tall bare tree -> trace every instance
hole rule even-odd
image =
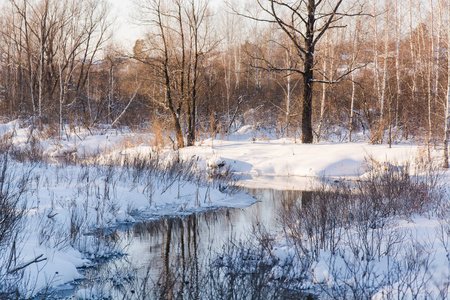
[[[360,10],[350,12],[350,9],[344,11],[343,0],[301,0],[297,1],[277,0],[273,0],[265,1],[257,0],[258,5],[265,13],[268,17],[264,19],[245,15],[256,20],[277,24],[283,33],[287,35],[294,48],[296,53],[301,61],[301,68],[292,68],[288,70],[286,68],[269,65],[271,70],[296,72],[302,75],[303,80],[302,107],[302,143],[313,143],[312,111],[313,87],[315,82],[336,83],[351,72],[346,72],[333,81],[326,79],[316,79],[314,75],[316,64],[315,52],[319,42],[329,30],[343,27],[341,22],[345,17],[360,14]]]
[[[443,159],[443,168],[449,168],[449,154],[450,132],[450,53],[447,53],[448,67],[448,77],[447,92],[447,96],[446,101],[444,105],[444,113],[445,121],[443,146],[444,144]],[[450,21],[447,26],[447,42],[450,46]],[[447,8],[450,16],[450,3],[449,1]]]
[[[164,88],[164,93],[150,98],[156,103],[169,112],[176,137],[176,147],[180,148],[194,144],[196,137],[196,125],[197,106],[200,80],[199,76],[202,57],[207,53],[212,46],[209,42],[209,12],[207,2],[195,0],[173,0],[169,1],[155,0],[137,0],[136,3],[140,8],[139,20],[144,25],[148,25],[149,32],[142,48],[141,55],[133,57],[155,69],[157,78]],[[186,142],[184,138],[183,129],[184,119],[186,123]]]
[[[348,139],[350,143],[352,140],[352,135],[354,124],[354,118],[356,91],[356,80],[354,72],[352,72],[351,75],[352,88],[351,99],[350,109],[349,128],[349,134]],[[355,31],[353,35],[352,48],[352,58],[351,56],[352,64],[356,62],[359,50],[359,45],[361,41],[360,35],[361,25],[361,21],[359,17],[358,17],[356,21]]]

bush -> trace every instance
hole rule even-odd
[[[314,192],[303,192],[300,203],[290,203],[283,206],[280,218],[288,240],[295,246],[299,257],[307,257],[314,261],[321,261],[327,266],[328,278],[319,286],[322,293],[328,297],[335,298],[370,299],[380,290],[396,282],[398,286],[397,295],[408,293],[414,296],[423,292],[430,279],[431,255],[427,252],[428,246],[408,235],[407,230],[395,228],[395,218],[410,218],[412,214],[429,214],[436,215],[436,208],[443,207],[444,194],[438,184],[439,174],[432,168],[411,174],[409,165],[398,166],[387,163],[375,165],[365,176],[363,180],[353,182],[341,181],[332,186],[324,184]]]
[[[8,155],[2,155],[0,165],[0,298],[8,298],[13,299],[17,297],[17,284],[22,277],[23,264],[17,260],[19,249],[16,248],[22,223],[26,209],[25,204],[21,201],[23,196],[27,189],[29,180],[26,175],[18,175],[8,167]]]

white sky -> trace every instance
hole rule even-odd
[[[142,38],[143,34],[143,30],[134,24],[133,23],[131,14],[135,8],[135,6],[132,0],[107,0],[113,5],[111,12],[113,16],[117,16],[117,20],[116,25],[118,29],[115,35],[115,40],[118,42],[123,42],[123,46],[129,47],[130,45],[133,46],[136,39]],[[217,4],[225,0],[209,0],[210,5],[219,5]]]
[[[130,15],[134,8],[134,5],[131,0],[108,0],[113,5],[112,10],[112,15],[117,16],[117,20],[116,25],[118,29],[116,33],[115,40],[119,42],[123,41],[125,46],[134,45],[135,40],[142,36],[142,30],[132,23],[132,18]]]

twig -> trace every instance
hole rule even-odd
[[[47,260],[47,258],[42,258],[43,254],[42,254],[38,256],[33,260],[28,262],[20,265],[17,267],[13,269],[8,271],[9,274],[11,274],[23,269],[31,265],[32,264],[41,262]]]

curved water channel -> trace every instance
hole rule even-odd
[[[252,240],[252,230],[262,223],[271,235],[280,231],[279,210],[286,203],[293,203],[310,198],[311,192],[296,191],[290,190],[284,191],[269,189],[244,189],[261,201],[245,208],[222,208],[181,217],[168,217],[155,221],[138,223],[126,231],[118,231],[114,233],[119,245],[127,255],[112,259],[96,267],[85,270],[86,280],[79,283],[76,287],[65,291],[60,291],[56,298],[87,299],[152,299],[156,298],[154,288],[160,289],[157,293],[165,295],[169,298],[179,298],[172,294],[180,280],[190,291],[196,291],[188,286],[197,280],[202,263],[210,259],[228,245],[231,240],[235,243]]]

